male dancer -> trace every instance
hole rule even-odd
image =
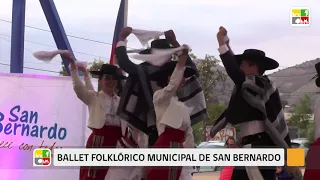
[[[277,146],[286,147],[290,146],[290,139],[286,122],[285,122],[278,90],[268,78],[269,77],[263,75],[266,70],[271,70],[276,68],[280,65],[276,61],[270,58],[266,57],[264,52],[260,50],[252,49],[245,50],[243,54],[235,56],[231,50],[227,36],[226,28],[220,27],[217,37],[219,48],[220,56],[223,63],[229,76],[235,82],[235,89],[230,101],[228,108],[223,115],[215,125],[211,132],[211,136],[214,136],[217,131],[225,126],[227,121],[228,122],[234,125],[239,124],[241,133],[241,145],[248,147],[273,147]],[[253,171],[247,173],[246,169],[235,167],[232,178],[234,180],[261,179],[257,177],[262,175],[263,179],[270,180],[276,180],[276,175],[275,174],[276,170],[275,167],[269,168],[259,167],[260,173],[257,169],[256,174],[253,174]],[[224,124],[218,128],[217,127],[222,124]]]
[[[317,179],[320,175],[320,126],[320,98],[318,98],[314,109],[314,128],[315,135],[314,133],[315,140],[310,146],[307,154],[306,165],[306,169],[304,175],[304,180],[310,180]],[[316,69],[318,74],[315,82],[318,87],[320,87],[320,77],[319,79],[320,71],[320,63],[317,63],[315,66]]]
[[[116,110],[118,106],[119,102],[119,97],[115,93],[117,85],[118,80],[125,78],[122,74],[120,69],[115,66],[107,64],[104,64],[99,72],[91,72],[94,74],[98,74],[99,78],[99,83],[102,89],[99,93],[95,91],[90,88],[86,87],[81,80],[78,74],[77,69],[75,62],[70,53],[65,53],[64,56],[70,61],[70,65],[71,75],[73,82],[74,86],[74,90],[80,100],[88,106],[89,111],[89,115],[88,126],[92,131],[92,132],[87,141],[86,148],[115,148],[118,142],[122,136],[122,125],[120,118],[116,114]],[[79,180],[104,180],[105,176],[108,171],[108,167],[99,168],[95,167],[81,167]]]
[[[121,31],[116,50],[116,54],[120,68],[129,74],[128,78],[127,78],[123,93],[121,95],[121,100],[119,106],[118,112],[121,117],[126,120],[135,127],[148,135],[149,146],[152,146],[156,141],[158,137],[158,134],[156,126],[156,118],[152,101],[153,93],[159,88],[150,79],[150,75],[160,70],[161,67],[152,65],[146,62],[142,63],[139,65],[134,64],[128,57],[126,49],[126,38],[132,33],[132,28],[126,27]],[[185,87],[187,93],[182,93],[179,97],[184,101],[195,104],[201,104],[197,108],[198,111],[194,113],[191,119],[192,124],[196,123],[208,117],[203,96],[196,96],[200,93],[203,93],[199,83],[196,77],[193,78],[189,79]],[[158,39],[151,42],[151,48],[162,49],[167,49],[181,46],[176,39],[174,32],[171,30],[166,32],[165,33],[166,39]],[[190,57],[188,57],[186,64],[196,70],[196,67]],[[147,49],[140,52],[140,54],[150,54],[152,49]],[[199,74],[196,71],[196,76]]]

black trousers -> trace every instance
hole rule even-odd
[[[156,126],[152,126],[148,128],[148,147],[152,147],[154,145],[158,138],[158,132]]]
[[[264,133],[261,133],[244,137],[242,139],[241,145],[244,145],[251,144],[252,149],[253,148],[275,148],[275,144],[274,143],[267,133],[263,132]],[[258,167],[264,179],[265,180],[276,180],[276,167]],[[231,180],[249,180],[245,167],[235,167],[233,171],[232,177]]]

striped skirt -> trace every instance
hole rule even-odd
[[[160,135],[158,139],[154,145],[153,148],[183,148],[182,144],[184,140],[185,135],[184,131],[167,127],[164,132]],[[147,175],[146,180],[179,180],[182,168],[183,167],[149,167],[147,170]]]
[[[99,129],[93,129],[92,132],[87,141],[86,148],[116,148],[117,143],[118,141],[122,136],[121,127],[113,126],[106,126],[106,124],[103,128]],[[104,180],[107,173],[109,167],[80,167],[80,180]]]

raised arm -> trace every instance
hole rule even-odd
[[[229,77],[233,80],[235,84],[240,84],[245,81],[245,75],[243,71],[241,70],[239,65],[230,47],[229,42],[228,40],[226,43],[224,38],[227,34],[227,32],[225,28],[224,27],[220,27],[219,31],[217,34],[217,38],[219,46],[218,50],[220,54],[221,59],[224,66]]]
[[[123,70],[129,74],[137,73],[137,65],[132,62],[129,58],[127,54],[126,43],[126,38],[131,34],[132,30],[132,28],[130,27],[124,27],[120,33],[119,37],[119,41],[117,44],[117,46],[115,52],[118,62],[118,64],[122,70]]]
[[[154,104],[157,104],[163,102],[163,101],[171,99],[172,96],[174,96],[179,86],[184,75],[184,72],[186,67],[185,66],[188,54],[188,53],[187,49],[179,58],[178,62],[172,74],[169,82],[167,86],[162,89],[159,90],[154,93],[153,100]]]
[[[91,80],[91,76],[86,68],[81,66],[78,66],[78,68],[84,75],[84,79],[85,87],[89,90],[95,91],[94,90],[94,88]]]
[[[92,96],[94,92],[90,90],[87,89],[80,78],[78,74],[78,71],[75,63],[70,53],[64,53],[66,54],[62,54],[70,61],[70,67],[72,80],[73,82],[74,90],[78,98],[84,103],[88,105],[90,103],[91,97]]]
[[[173,30],[168,30],[170,31],[166,31],[165,34],[166,39],[170,42],[172,46],[176,48],[176,47],[180,47],[180,43],[177,40],[175,34]],[[196,70],[196,77],[200,76],[199,75],[199,73],[195,63],[194,63],[189,55],[187,56],[186,65],[187,65],[191,67]]]

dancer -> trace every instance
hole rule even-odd
[[[188,107],[182,102],[178,100],[177,93],[182,90],[185,82],[183,78],[188,78],[196,74],[195,69],[185,66],[188,55],[188,49],[185,49],[182,55],[179,56],[178,62],[171,61],[163,66],[163,70],[154,75],[157,82],[158,86],[162,88],[154,93],[153,98],[157,120],[157,129],[160,136],[153,147],[156,148],[181,148],[185,147],[190,148],[194,148],[194,139],[191,126],[190,115],[192,109]],[[149,167],[147,171],[147,180],[179,180],[182,175],[181,173],[182,167]],[[192,179],[191,173],[192,169],[190,166],[191,170],[189,177]]]
[[[279,66],[278,62],[270,58],[266,57],[264,52],[260,50],[252,49],[245,50],[243,54],[239,55],[234,55],[230,47],[226,29],[222,27],[220,27],[217,37],[220,55],[222,61],[230,78],[235,82],[235,89],[227,109],[215,124],[211,132],[212,137],[229,122],[233,125],[239,124],[241,136],[241,145],[247,147],[273,147],[278,146],[286,148],[290,145],[290,139],[287,126],[282,109],[279,93],[277,89],[267,76],[263,76],[265,71],[274,69]],[[259,167],[259,169],[255,167],[235,167],[232,176],[233,180],[259,179],[276,180],[276,167]]]
[[[310,145],[306,160],[306,167],[304,175],[304,180],[309,180],[318,179],[314,177],[320,177],[320,128],[320,98],[318,98],[314,109],[314,133],[315,131],[314,138],[314,142]],[[318,74],[315,82],[318,87],[320,87],[320,77],[319,79],[320,71],[320,62],[315,65],[316,70]]]
[[[121,126],[123,126],[120,119],[116,114],[116,110],[118,106],[119,101],[119,97],[115,93],[117,85],[118,79],[123,79],[124,77],[121,72],[120,69],[115,66],[107,64],[104,64],[99,72],[99,83],[102,89],[100,92],[96,92],[93,90],[89,90],[83,83],[78,75],[77,68],[71,54],[69,53],[62,54],[70,61],[70,65],[71,75],[73,82],[74,86],[74,90],[80,100],[88,106],[89,111],[89,115],[88,126],[92,131],[92,132],[87,141],[86,148],[116,148],[118,141],[122,136],[122,131]],[[108,171],[108,167],[80,167],[80,180],[104,180],[105,176]],[[93,74],[97,74],[97,72],[92,72]]]
[[[220,175],[219,180],[231,180],[234,167],[232,166],[225,166],[221,171]],[[225,146],[227,148],[236,148],[235,138],[234,140],[234,138],[230,136],[226,141]]]
[[[110,167],[106,176],[105,180],[141,180],[144,176],[144,167],[136,166],[138,167],[118,167],[114,166],[116,167]],[[124,136],[120,139],[117,148],[144,148],[144,139],[141,139],[141,138],[140,134],[143,133],[136,129],[134,128],[129,125],[126,131]]]
[[[133,28],[127,27],[121,31],[116,50],[116,54],[120,68],[129,74],[121,98],[118,111],[119,115],[135,127],[148,135],[148,143],[150,148],[155,143],[158,137],[158,134],[156,126],[156,118],[152,99],[153,93],[159,88],[150,79],[151,75],[162,68],[159,66],[155,66],[147,62],[142,63],[138,65],[134,64],[128,57],[125,42],[127,37],[131,34]],[[196,77],[194,77],[189,79],[185,87],[185,91],[179,94],[179,98],[182,98],[183,101],[189,104],[193,104],[197,107],[193,113],[191,118],[192,124],[196,123],[207,118],[207,114],[203,92]],[[169,49],[175,47],[181,47],[176,38],[174,33],[171,29],[170,31],[165,32],[166,39],[158,39],[151,42],[151,48],[162,49]],[[197,72],[194,74],[198,75],[198,73],[195,65],[189,56],[187,56],[187,65],[193,68]],[[140,54],[150,54],[152,49],[147,49],[140,52]]]

